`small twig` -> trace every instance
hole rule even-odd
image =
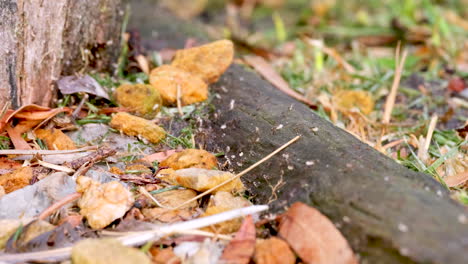
[[[65,165],[73,169],[77,169],[87,163],[94,163],[96,162],[104,159],[115,154],[117,150],[110,148],[106,147],[102,147],[97,150],[97,151],[90,154],[84,157],[75,160],[71,162],[67,162],[63,165]]]
[[[428,129],[424,144],[424,150],[426,153],[429,149],[430,144],[433,134],[434,130],[435,130],[438,118],[439,117],[435,114],[434,114],[431,119]]]
[[[72,114],[72,118],[75,119],[78,115],[82,108],[85,102],[88,100],[89,96],[89,95],[85,93],[83,97],[75,110],[74,110]]]
[[[83,152],[91,150],[96,150],[98,146],[87,146],[89,147],[84,147],[79,149],[69,150],[9,150],[11,149],[5,150],[0,150],[0,155],[50,155],[65,154],[72,153]]]
[[[172,209],[174,208],[163,205],[152,195],[143,187],[141,185],[139,188],[139,192],[151,200],[158,206],[162,208],[168,209]]]
[[[179,113],[182,118],[183,114],[184,116],[181,104],[181,100],[182,94],[181,88],[179,84],[177,84],[177,96],[176,94],[177,108]]]
[[[43,211],[38,217],[39,220],[43,220],[59,209],[63,206],[80,198],[81,197],[81,193],[76,192],[76,193],[69,194],[59,201],[53,204]]]
[[[190,203],[208,194],[234,180],[246,174],[255,168],[275,155],[284,149],[298,140],[301,136],[296,136],[296,137],[292,139],[271,153],[248,168],[236,175],[219,184],[200,194],[186,201],[179,205],[172,209],[177,209]]]
[[[62,166],[46,162],[38,159],[37,161],[39,165],[55,170],[60,171],[67,173],[72,173],[76,171],[68,167],[64,166]]]
[[[407,51],[405,49],[400,62],[400,43],[398,43],[395,56],[395,74],[390,93],[387,97],[385,104],[384,112],[382,121],[384,124],[388,124],[390,122],[391,116],[393,110],[400,81],[403,69],[407,55]]]

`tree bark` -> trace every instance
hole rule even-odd
[[[300,140],[247,175],[242,178],[257,203],[269,203],[272,212],[279,213],[295,201],[302,201],[317,208],[331,219],[341,231],[359,255],[362,263],[465,263],[468,258],[468,236],[467,209],[449,198],[449,192],[429,175],[415,172],[404,167],[360,141],[350,134],[317,116],[306,106],[287,96],[253,73],[238,65],[233,65],[212,88],[212,92],[218,94],[212,103],[217,107],[210,122],[214,130],[211,151],[224,151],[234,171],[240,171],[265,156],[296,135],[303,136]],[[184,38],[204,36],[197,29],[196,23],[186,24],[148,4],[144,5],[144,1],[137,1],[132,11],[142,17],[150,14],[159,18],[153,22],[135,25],[142,29],[143,37],[153,38],[151,43],[163,43],[163,46],[182,47]],[[157,34],[148,34],[144,32],[157,32]]]
[[[92,68],[100,70],[108,70],[116,60],[119,52],[123,12],[121,8],[122,0],[82,0],[78,1],[68,0],[40,1],[34,0],[0,0],[0,106],[9,103],[15,108],[21,105],[32,103],[42,105],[50,105],[55,95],[54,83],[63,74],[72,74]]]

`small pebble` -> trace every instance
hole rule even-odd
[[[315,162],[311,160],[310,161],[306,161],[305,163],[307,166],[311,166],[315,164]]]
[[[408,227],[404,224],[403,223],[399,223],[398,226],[399,231],[403,232],[404,233],[408,231]]]

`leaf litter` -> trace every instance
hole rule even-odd
[[[221,170],[216,155],[196,146],[196,138],[188,127],[176,130],[166,121],[176,118],[170,111],[175,106],[182,120],[189,118],[209,99],[209,84],[216,82],[233,60],[233,44],[226,39],[204,45],[177,51],[172,64],[144,70],[149,76],[149,84],[125,82],[112,85],[116,88],[113,94],[88,74],[83,77],[65,77],[59,80],[59,89],[65,97],[57,103],[62,107],[50,108],[29,105],[15,111],[7,110],[1,119],[1,131],[12,143],[1,151],[3,168],[0,177],[1,192],[0,199],[0,245],[4,252],[0,254],[0,262],[59,261],[70,259],[74,263],[237,263],[293,263],[296,259],[290,248],[295,248],[273,234],[260,237],[254,224],[268,207],[263,205],[253,205],[244,195],[245,188],[240,177],[298,140],[298,136],[247,169],[237,174]],[[282,255],[272,258],[272,248],[280,250]],[[109,108],[110,99],[115,99],[118,108]],[[183,107],[196,106],[185,116]],[[149,66],[145,57],[140,57],[140,64]],[[165,240],[178,241],[167,244]],[[172,135],[174,130],[179,136]]]

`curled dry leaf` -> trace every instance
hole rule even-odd
[[[213,169],[217,169],[217,158],[212,154],[204,150],[196,149],[186,149],[182,151],[173,154],[166,159],[161,162],[160,166],[172,168],[172,169],[176,170],[188,168],[196,168]]]
[[[157,221],[166,223],[170,223],[189,219],[194,215],[195,209],[198,204],[196,200],[178,209],[174,210],[170,209],[175,207],[184,202],[195,197],[197,195],[195,191],[188,189],[183,189],[181,190],[173,190],[160,193],[153,195],[156,200],[165,207],[146,208],[142,208],[142,212],[146,219],[153,221]]]
[[[255,246],[256,232],[255,227],[252,216],[248,215],[244,220],[239,230],[236,234],[234,238],[225,248],[221,257],[221,261],[225,261],[227,263],[248,264],[255,251]],[[275,252],[276,255],[281,252]]]
[[[182,106],[204,101],[208,98],[208,86],[200,77],[170,65],[164,65],[152,70],[149,77],[151,85],[160,93],[165,105],[174,105],[177,103],[178,89],[180,89],[180,97]]]
[[[166,159],[170,156],[175,153],[177,153],[177,150],[165,150],[167,151],[163,151],[155,153],[148,155],[141,159],[142,161],[151,163],[155,161],[160,162],[161,162]]]
[[[37,129],[35,132],[36,137],[37,137],[42,140],[46,143],[49,150],[65,150],[76,149],[75,143],[66,135],[60,130],[56,129],[49,130],[43,129]]]
[[[191,73],[201,78],[209,84],[216,82],[221,75],[225,72],[232,62],[234,54],[234,48],[233,43],[229,40],[220,40],[197,47],[177,51],[173,60],[172,65],[178,68]]]
[[[78,206],[80,207],[80,214],[87,218],[89,225],[94,229],[100,229],[105,227],[115,220],[123,216],[130,208],[134,200],[132,195],[121,183],[114,181],[103,184],[95,181],[88,177],[81,176],[77,178],[77,192],[82,193],[82,196],[78,202]]]
[[[110,126],[123,132],[124,134],[132,136],[140,136],[144,138],[153,143],[157,143],[163,139],[166,135],[165,130],[161,127],[145,119],[131,115],[127,113],[120,112],[114,115],[111,121]]]
[[[159,91],[150,85],[142,84],[123,84],[116,89],[114,95],[118,104],[123,107],[128,109],[135,114],[142,117],[153,118],[159,111],[162,105],[162,99]]]
[[[296,263],[296,258],[294,254],[288,245],[285,241],[276,237],[272,237],[265,240],[258,240],[255,247],[255,254],[254,259],[256,264],[292,264]]]
[[[152,264],[151,260],[140,250],[122,245],[119,241],[111,239],[87,239],[79,242],[72,248],[71,259],[73,264],[127,264],[131,263],[146,264]]]
[[[88,75],[82,76],[67,76],[60,78],[57,82],[57,86],[62,94],[72,94],[82,92],[98,96],[109,100],[110,99],[107,92],[103,88],[95,79]]]
[[[159,174],[161,177],[161,179],[173,184],[180,185],[187,188],[193,189],[200,192],[206,191],[231,178],[235,176],[234,174],[227,172],[215,170],[211,170],[198,168],[188,168],[175,171],[173,171],[170,169],[166,170],[162,170]],[[218,188],[214,192],[224,191],[231,192],[240,192],[246,189],[243,184],[238,177],[230,182]]]
[[[213,215],[227,211],[240,208],[246,207],[252,205],[249,201],[242,197],[234,197],[231,193],[227,192],[217,192],[210,200],[207,208],[205,212],[201,217]],[[214,231],[218,233],[225,234],[235,232],[241,227],[242,220],[238,218],[231,220],[227,221],[205,228],[208,231]]]
[[[279,229],[279,236],[286,240],[296,253],[305,263],[318,264],[357,264],[357,261],[350,247],[345,239],[329,219],[320,213],[319,211],[300,202],[295,202],[282,218]]]
[[[467,171],[460,173],[448,176],[449,177],[444,178],[444,180],[448,187],[455,187],[463,184],[467,182],[468,180],[468,171]]]
[[[0,186],[4,187],[5,193],[9,193],[22,188],[29,185],[33,176],[33,169],[30,167],[21,167],[9,173],[0,176]]]

